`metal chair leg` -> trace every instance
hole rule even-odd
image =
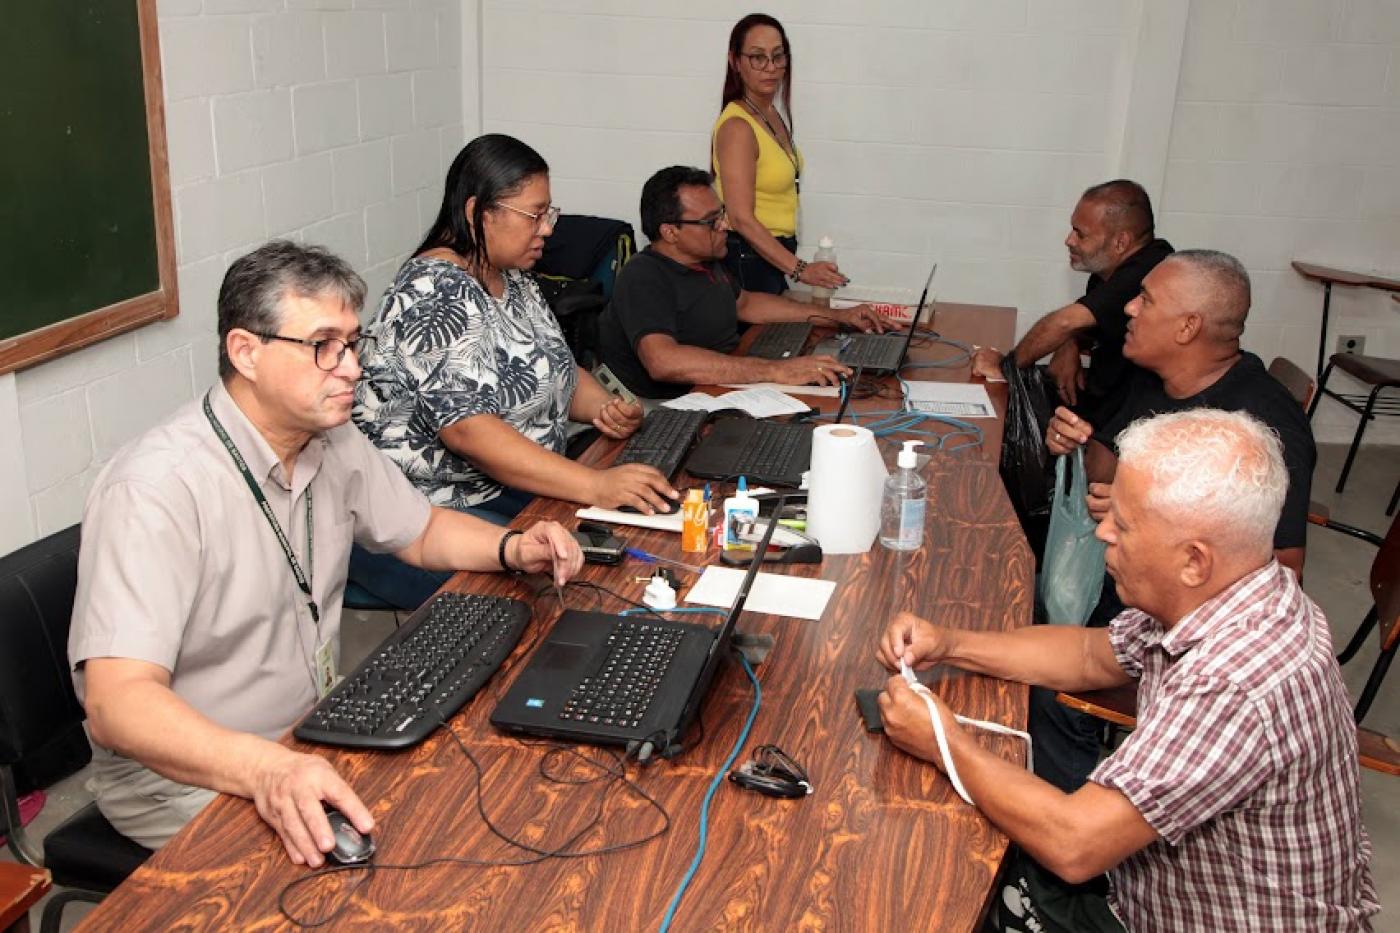
[[[1310,421],[1325,393],[1327,382],[1334,365],[1329,361],[1322,372],[1312,399],[1307,411],[1307,416]]]
[[[1378,621],[1378,608],[1374,605],[1368,613],[1341,653],[1337,655],[1338,664],[1345,664],[1349,662],[1364,643]]]
[[[1354,711],[1354,719],[1358,724],[1364,718],[1382,683],[1399,645],[1395,645],[1381,653],[1361,693]]]
[[[41,916],[40,933],[60,933],[62,913],[67,904],[74,901],[83,901],[96,904],[101,902],[105,895],[76,888],[67,888],[56,891],[46,903]]]
[[[1376,386],[1369,395],[1366,406],[1359,422],[1336,488],[1336,493],[1342,493],[1351,468],[1368,422],[1373,418],[1373,410],[1378,394],[1385,386]]]

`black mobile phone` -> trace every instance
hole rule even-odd
[[[605,530],[579,530],[572,533],[579,544],[586,562],[595,564],[614,565],[619,564],[624,556],[625,540]]]

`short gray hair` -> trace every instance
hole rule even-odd
[[[1189,249],[1173,253],[1162,261],[1182,264],[1190,268],[1194,290],[1199,298],[1198,306],[1193,309],[1202,315],[1207,332],[1212,339],[1220,341],[1237,340],[1244,332],[1246,318],[1252,302],[1251,283],[1248,273],[1238,259],[1224,252],[1205,249]]]
[[[1148,475],[1147,505],[1186,527],[1211,531],[1217,540],[1248,550],[1270,551],[1289,482],[1277,433],[1248,413],[1202,408],[1137,420],[1117,437],[1120,466],[1130,466]]]
[[[313,298],[330,292],[358,313],[366,297],[366,284],[346,261],[319,246],[303,246],[287,240],[274,240],[235,261],[226,272],[218,297],[219,375],[225,379],[235,371],[227,352],[227,334],[235,328],[255,333],[275,333],[281,325],[281,302],[286,293]]]

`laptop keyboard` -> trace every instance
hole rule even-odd
[[[892,338],[884,335],[865,336],[852,337],[839,353],[839,360],[843,365],[873,369],[893,370],[898,366],[905,341],[904,335]]]
[[[440,593],[418,610],[313,709],[295,729],[294,736],[304,741],[365,749],[400,749],[423,741],[442,720],[453,716],[489,680],[516,645],[532,613],[527,605],[515,599],[456,593]]]
[[[627,442],[613,465],[637,463],[653,466],[669,479],[674,478],[708,416],[707,412],[670,409],[661,407],[647,415],[642,426]]]
[[[733,468],[734,475],[742,475],[775,482],[784,477],[792,477],[806,468],[804,464],[795,469],[794,462],[802,457],[804,447],[809,448],[812,429],[810,425],[768,422],[759,422],[755,427],[750,445],[739,454]]]
[[[577,685],[559,713],[559,719],[636,729],[644,717],[684,636],[684,631],[648,623],[627,621],[615,623],[607,643],[608,653],[598,670]]]
[[[771,359],[784,359],[801,354],[812,332],[814,325],[804,322],[783,322],[764,325],[762,330],[747,351],[747,356]]]

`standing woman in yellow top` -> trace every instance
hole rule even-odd
[[[803,262],[797,255],[796,229],[802,158],[793,138],[791,115],[792,57],[785,32],[779,21],[765,14],[750,14],[739,21],[731,31],[721,113],[713,128],[712,157],[719,193],[726,207],[729,226],[726,266],[744,290],[779,294],[787,288],[787,280],[825,288],[840,288],[848,282],[832,262]],[[780,92],[786,119],[776,105]]]

